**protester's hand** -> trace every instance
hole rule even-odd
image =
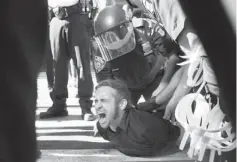
[[[152,97],[157,96],[167,85],[167,83],[161,82],[158,88],[152,93]]]
[[[154,92],[153,90],[152,97],[157,96],[160,92],[161,91],[157,88]]]
[[[164,117],[163,118],[167,120],[171,121],[171,123],[175,123],[175,107],[166,107]]]

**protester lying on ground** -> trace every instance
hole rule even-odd
[[[165,148],[168,144],[173,143],[177,140],[180,135],[180,131],[179,127],[172,125],[169,121],[162,118],[163,114],[155,113],[151,113],[139,110],[134,107],[131,102],[130,93],[126,84],[120,80],[116,79],[110,79],[99,82],[96,88],[95,95],[95,106],[96,112],[99,117],[97,124],[97,128],[99,133],[104,139],[109,141],[121,152],[127,155],[134,156],[150,156],[154,155],[158,152]]]

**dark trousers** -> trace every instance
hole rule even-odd
[[[49,88],[53,88],[54,80],[54,71],[53,64],[54,66],[53,59],[53,58],[50,46],[50,41],[48,38],[46,45],[45,53],[45,57],[46,61],[45,59],[46,67],[46,73],[48,85]],[[49,36],[48,37],[49,39]]]
[[[68,83],[68,66],[70,59],[73,59],[74,64],[76,68],[79,77],[80,75],[80,67],[84,68],[83,69],[84,75],[84,79],[78,79],[78,90],[79,102],[81,107],[84,112],[91,108],[93,102],[89,99],[92,97],[93,85],[90,67],[89,44],[89,40],[88,29],[89,25],[91,25],[87,15],[82,15],[78,13],[75,13],[62,20],[56,17],[51,20],[50,25],[50,43],[53,56],[53,60],[55,61],[55,73],[54,71],[55,79],[53,89],[51,93],[51,97],[55,105],[60,104],[64,104],[68,95],[67,85]],[[75,52],[75,47],[79,47],[80,54]]]

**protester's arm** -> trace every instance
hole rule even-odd
[[[170,36],[165,29],[161,24],[157,23],[154,27],[154,32],[152,36],[152,42],[154,49],[152,50],[156,53],[160,54],[165,57],[167,58],[167,59],[164,76],[163,77],[159,85],[156,90],[157,94],[163,90],[168,84],[170,80],[179,67],[176,65],[179,61],[180,60],[179,55],[182,53],[179,46]]]
[[[177,105],[181,98],[190,92],[191,88],[192,87],[187,86],[187,73],[189,66],[186,66],[184,70],[183,74],[179,83],[172,97],[166,107],[164,118],[165,119],[170,120],[170,118],[173,122],[175,119],[175,117],[174,112]]]
[[[169,101],[172,96],[174,93],[178,85],[183,74],[184,68],[185,67],[181,67],[173,76],[171,80],[167,86],[164,90],[157,94],[155,90],[152,95],[156,97],[156,104],[160,105],[165,103],[165,102]]]
[[[154,53],[159,54],[158,60],[156,64],[156,68],[160,68],[161,63],[162,61],[164,65],[164,60],[163,60],[165,57],[168,58],[167,63],[167,65],[164,76],[163,76],[161,81],[159,85],[152,95],[153,97],[149,100],[143,103],[139,103],[136,108],[146,111],[152,111],[156,109],[160,109],[161,108],[161,104],[168,101],[169,100],[173,93],[175,88],[179,81],[178,79],[180,76],[182,72],[181,70],[176,74],[177,76],[173,77],[174,74],[177,70],[179,68],[176,64],[178,63],[179,59],[177,55],[178,52],[180,52],[180,49],[176,42],[171,39],[164,29],[164,28],[159,25],[155,27],[155,31],[153,35],[153,41],[152,41],[154,48]],[[156,103],[156,98],[157,94],[161,92],[165,87],[165,90],[162,96],[161,95],[161,99],[166,99],[160,103]],[[173,79],[170,85],[169,83],[170,81],[172,77],[174,78]],[[166,97],[169,95],[170,97]],[[168,87],[166,86],[169,85]]]
[[[179,84],[184,71],[184,68],[186,67],[181,67],[173,76],[171,80],[165,88],[159,93],[156,91],[160,89],[157,89],[155,90],[152,95],[151,99],[148,100],[148,101],[141,103],[140,102],[137,106],[138,109],[146,111],[152,111],[156,109],[163,109],[165,104],[170,100],[174,93],[176,89]]]
[[[157,94],[155,90],[152,95],[153,95],[152,98],[145,102],[141,103],[140,102],[137,106],[138,109],[146,111],[152,111],[156,109],[163,109],[164,107],[163,103],[164,104],[167,103],[171,98],[175,91],[178,85],[183,74],[184,68],[185,67],[183,67],[179,69],[172,78],[171,80],[165,89],[158,94]]]
[[[164,76],[163,76],[161,81],[159,85],[156,90],[158,93],[162,91],[169,83],[172,77],[176,71],[177,71],[178,67],[176,64],[178,63],[179,59],[177,55],[176,54],[172,54],[174,55],[171,55],[167,61],[167,66],[165,70]]]

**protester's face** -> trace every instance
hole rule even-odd
[[[118,113],[119,109],[118,104],[116,98],[117,92],[116,90],[112,88],[107,86],[103,86],[103,87],[98,88],[95,93],[95,106],[96,112],[99,117],[99,122],[102,128],[108,128],[113,121],[118,117]]]

